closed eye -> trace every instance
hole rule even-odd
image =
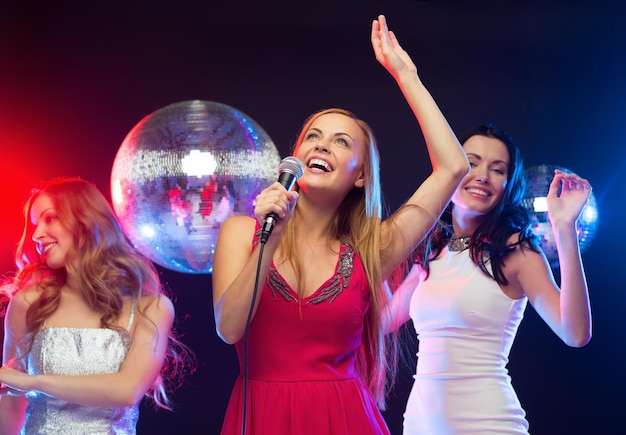
[[[58,216],[54,213],[48,213],[43,216],[43,221],[48,224],[58,219]]]

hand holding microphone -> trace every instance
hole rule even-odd
[[[292,188],[294,184],[303,174],[303,166],[299,159],[292,156],[288,156],[282,160],[279,166],[279,176],[278,181],[288,192]],[[272,212],[268,214],[262,227],[262,231],[260,240],[262,244],[266,243],[271,233],[278,218],[277,214]]]

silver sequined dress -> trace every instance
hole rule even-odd
[[[27,362],[27,373],[31,375],[46,374],[78,376],[113,373],[118,372],[125,358],[129,345],[128,336],[121,332],[109,329],[83,328],[45,327],[36,334]],[[90,435],[135,434],[139,412],[138,406],[111,408],[82,406],[54,398],[38,392],[29,392],[26,396],[28,400],[26,422],[22,430],[22,435]],[[132,326],[134,315],[134,302],[127,329]]]

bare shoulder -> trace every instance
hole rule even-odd
[[[251,237],[254,233],[256,226],[256,219],[248,216],[234,216],[227,219],[220,228],[219,237],[238,238],[247,238],[249,243],[251,241]]]
[[[8,304],[4,321],[5,330],[4,339],[4,347],[3,360],[5,363],[18,355],[18,342],[24,335],[28,329],[26,319],[27,312],[32,303],[38,298],[39,293],[35,287],[28,287],[20,290],[12,296]]]
[[[11,296],[9,304],[9,310],[15,313],[25,313],[33,302],[39,297],[40,293],[38,289],[34,286],[30,286],[19,290]]]
[[[156,295],[144,296],[137,300],[137,305],[138,309],[145,314],[148,319],[156,323],[165,322],[170,323],[174,320],[175,310],[174,305],[170,298],[163,294]]]
[[[520,235],[519,233],[514,233],[509,237],[508,241],[509,245],[516,245],[514,250],[511,254],[517,253],[522,256],[531,255],[537,255],[541,256],[540,252],[534,249],[528,240],[518,244]]]
[[[519,276],[524,273],[528,273],[534,271],[538,272],[545,268],[546,261],[544,256],[541,251],[537,251],[531,247],[528,242],[524,242],[515,246],[514,250],[508,253],[504,262],[505,264],[505,273],[508,280],[514,282],[518,281]],[[517,243],[519,239],[519,234],[516,233],[510,236],[508,242],[512,245]]]
[[[212,284],[213,282],[212,290],[214,302],[217,302],[227,288],[242,270],[252,254],[253,250],[253,240],[256,227],[256,219],[248,216],[235,216],[226,220],[222,225],[219,232],[213,259]]]
[[[225,266],[232,265],[235,259],[243,259],[249,256],[256,227],[256,219],[248,216],[235,216],[226,220],[222,225],[218,234],[218,238],[214,258],[214,270],[223,268]]]

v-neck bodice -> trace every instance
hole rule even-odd
[[[249,375],[251,379],[332,379],[357,376],[354,365],[357,351],[360,345],[365,315],[370,305],[370,297],[367,277],[357,253],[350,245],[342,242],[334,274],[307,298],[299,298],[272,263],[261,293],[259,305],[250,326],[249,335]],[[241,362],[243,349],[241,341],[236,345]]]
[[[304,297],[300,297],[278,270],[272,260],[268,277],[268,282],[270,289],[274,295],[278,294],[287,300],[300,301],[304,303],[319,303],[330,298],[335,299],[349,283],[350,277],[354,267],[354,250],[348,245],[342,242],[333,273],[330,277],[326,280],[312,293]]]

